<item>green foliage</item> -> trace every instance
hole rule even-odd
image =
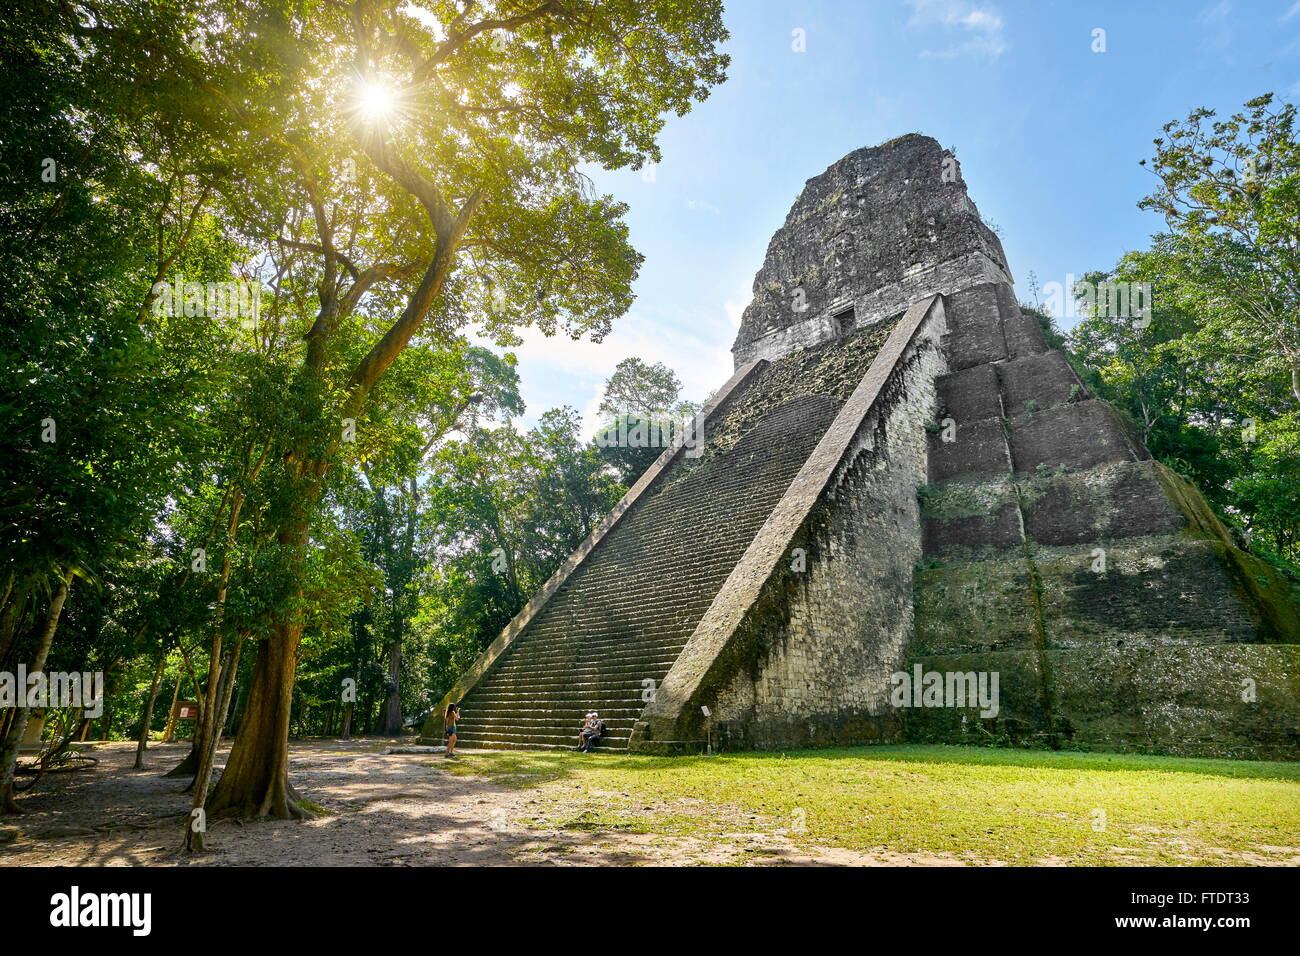
[[[636,356],[620,361],[607,382],[598,411],[604,417],[617,417],[621,415],[634,415],[651,418],[663,416],[678,405],[681,388],[681,382],[673,371],[661,363],[647,363]]]
[[[1150,268],[1176,278],[1165,289],[1169,301],[1196,314],[1204,322],[1200,341],[1207,353],[1253,361],[1260,370],[1286,379],[1295,400],[1300,402],[1300,146],[1295,129],[1296,107],[1288,102],[1274,107],[1272,93],[1248,101],[1242,111],[1222,121],[1209,109],[1194,109],[1185,121],[1165,124],[1165,136],[1154,141],[1156,148],[1151,167],[1158,180],[1157,189],[1139,205],[1162,213],[1170,232],[1156,248]]]
[[[624,484],[631,486],[671,443],[675,437],[683,433],[700,410],[700,406],[681,398],[681,382],[675,373],[662,363],[647,363],[636,356],[620,361],[607,382],[598,411],[605,423],[598,432],[596,441],[601,458],[615,470]]]
[[[500,9],[500,19],[460,3],[246,4],[218,0],[156,5],[110,0],[90,6],[17,3],[0,31],[8,87],[0,103],[0,425],[10,437],[0,454],[0,665],[29,657],[54,585],[70,567],[92,586],[72,589],[51,663],[111,669],[115,697],[139,708],[160,652],[171,649],[166,683],[192,671],[204,683],[214,636],[248,644],[239,668],[243,688],[259,646],[301,662],[291,722],[298,732],[338,731],[341,680],[359,681],[357,728],[375,727],[382,698],[397,695],[408,714],[443,688],[611,506],[623,489],[566,409],[549,413],[526,435],[509,423],[523,411],[513,355],[469,342],[515,343],[524,327],[600,339],[628,308],[641,257],[629,244],[624,205],[592,188],[589,167],[635,167],[661,158],[655,141],[667,113],[684,113],[725,76],[720,5],[714,0],[591,0]],[[260,282],[262,293],[256,323],[169,307],[176,278],[191,282]],[[391,100],[386,112],[366,108],[376,88]],[[122,734],[132,718],[117,712],[104,726]],[[44,418],[53,418],[57,440],[41,442]]]
[[[1247,102],[1245,112],[1218,123],[1207,110],[1195,110],[1185,122],[1166,126],[1167,139],[1158,139],[1153,169],[1160,183],[1142,205],[1163,212],[1171,231],[1156,237],[1150,250],[1127,253],[1111,272],[1088,274],[1084,280],[1150,283],[1154,311],[1149,323],[1093,310],[1070,333],[1064,343],[1088,388],[1126,413],[1155,456],[1200,487],[1220,517],[1239,530],[1257,554],[1294,576],[1300,556],[1300,465],[1300,397],[1292,377],[1297,365],[1297,245],[1300,220],[1300,155],[1294,134],[1294,106],[1271,110],[1271,96]]]

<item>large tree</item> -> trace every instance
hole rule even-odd
[[[406,349],[445,345],[470,321],[504,344],[521,325],[599,338],[628,307],[640,258],[628,244],[623,205],[593,191],[585,166],[632,167],[660,159],[655,140],[667,111],[682,113],[722,78],[727,59],[716,48],[725,36],[717,0],[531,0],[495,3],[291,2],[249,4],[218,0],[154,8],[123,2],[68,3],[59,7],[85,59],[134,63],[137,94],[165,121],[180,102],[190,131],[220,157],[223,175],[216,188],[228,228],[243,240],[295,255],[298,316],[287,314],[273,333],[296,345],[297,361],[277,384],[279,404],[264,470],[266,551],[283,568],[266,638],[260,639],[239,731],[208,813],[302,817],[287,775],[287,741],[294,676],[308,610],[305,583],[312,571],[313,529],[338,463],[355,460],[349,437],[364,429],[377,385]]]
[[[1166,123],[1149,167],[1157,177],[1157,189],[1139,205],[1162,213],[1170,232],[1160,247],[1178,280],[1166,289],[1181,306],[1199,303],[1207,324],[1202,341],[1215,344],[1220,355],[1261,364],[1287,378],[1294,399],[1300,402],[1300,142],[1296,137],[1294,104],[1274,105],[1272,93],[1247,101],[1243,110],[1221,121],[1211,109],[1194,109],[1184,121]]]
[[[676,373],[661,362],[649,363],[637,357],[630,357],[619,362],[607,381],[598,410],[601,415],[611,418],[621,415],[635,415],[650,418],[663,416],[674,410],[680,401],[681,383]]]
[[[600,457],[614,468],[623,482],[630,487],[659,456],[668,442],[698,413],[700,406],[681,398],[682,384],[676,373],[661,362],[649,363],[638,357],[630,357],[619,362],[607,381],[598,410],[603,422],[597,437]]]

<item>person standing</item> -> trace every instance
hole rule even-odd
[[[449,758],[453,757],[457,740],[457,722],[460,711],[460,704],[452,701],[448,706],[444,714],[444,730],[447,742],[445,756]]]

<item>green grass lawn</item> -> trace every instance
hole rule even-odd
[[[485,775],[508,786],[535,790],[536,812],[525,826],[617,830],[721,840],[746,832],[782,832],[797,844],[858,850],[948,855],[971,863],[1168,864],[1250,864],[1300,861],[1300,764],[1064,752],[999,750],[936,746],[891,746],[777,753],[745,753],[677,758],[513,752],[474,754],[449,767],[453,774]]]

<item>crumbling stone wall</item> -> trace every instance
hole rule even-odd
[[[967,193],[955,158],[930,137],[910,134],[875,147],[855,151],[809,181],[770,244],[733,348],[737,367],[758,358],[775,359],[795,350],[833,339],[847,330],[871,324],[935,293],[950,291],[988,281],[1011,281],[999,238],[984,224]],[[853,322],[847,329],[836,318],[852,308]]]
[[[909,738],[924,741],[1027,744],[1220,756],[1296,759],[1300,716],[1300,671],[1296,665],[1300,628],[1285,580],[1270,567],[1238,549],[1195,489],[1155,461],[1113,408],[1087,394],[1062,354],[1048,350],[1035,320],[1023,313],[1006,287],[981,285],[952,295],[948,357],[953,371],[938,382],[941,415],[950,427],[930,438],[929,483],[922,491],[926,559],[916,578],[916,635],[909,664],[928,672],[998,673],[1001,699],[997,716],[981,716],[976,708],[909,708],[904,721]]]

